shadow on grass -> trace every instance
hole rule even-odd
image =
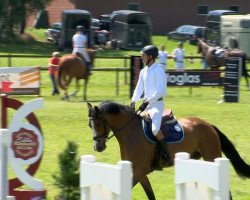
[[[0,43],[0,52],[3,54],[42,54],[48,54],[52,50],[56,50],[56,46],[50,43],[46,42],[40,42],[36,41],[30,42],[16,42],[12,41],[14,42],[4,43]]]

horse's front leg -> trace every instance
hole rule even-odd
[[[79,79],[76,79],[76,83],[75,88],[76,88],[75,91],[70,94],[71,97],[75,97],[79,91],[79,87],[80,89],[79,84]]]
[[[149,200],[156,200],[151,184],[147,176],[145,175],[143,176],[141,176],[138,182],[138,179],[135,177],[133,177],[133,188],[139,181],[144,190]]]

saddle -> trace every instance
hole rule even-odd
[[[161,130],[164,136],[166,144],[167,143],[177,143],[181,141],[184,137],[184,132],[182,127],[174,116],[172,110],[170,109],[165,109],[163,113],[161,126]],[[151,126],[152,121],[148,118],[147,114],[142,120],[142,124],[144,132],[144,134],[147,140],[152,143],[157,144],[157,146],[154,159],[152,165],[152,169],[155,170],[162,170],[163,167],[165,167],[169,166],[166,162],[162,157],[161,148],[159,148],[157,139],[155,137],[152,133]]]
[[[224,56],[226,49],[221,48],[217,48],[211,51],[211,55],[218,57],[224,57]]]
[[[87,70],[87,76],[91,75],[90,69],[91,63],[85,61],[84,57],[78,52],[77,51],[75,55],[80,58],[81,58],[83,62],[87,67],[88,72]],[[86,77],[85,76],[85,78],[86,78]]]

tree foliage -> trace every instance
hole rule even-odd
[[[0,0],[0,39],[3,39],[8,37],[12,37],[17,33],[23,33],[23,31],[25,27],[26,16],[33,12],[41,10],[45,8],[46,4],[50,2],[52,0]]]
[[[63,152],[59,154],[59,165],[60,171],[58,174],[54,174],[53,177],[55,181],[55,185],[59,188],[61,189],[60,195],[60,199],[75,200],[81,199],[80,198],[80,194],[79,181],[80,175],[79,173],[80,159],[78,159],[78,147],[76,143],[72,141],[68,141],[67,147],[66,148]]]

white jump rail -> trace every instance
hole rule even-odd
[[[117,162],[117,165],[113,165],[104,163],[96,162],[95,157],[96,156],[88,155],[81,156],[80,171],[80,182],[81,196],[81,200],[109,200],[113,199],[118,200],[131,200],[132,180],[132,171],[131,162],[127,161],[121,161]]]
[[[229,177],[229,160],[225,158],[217,158],[212,162],[203,161],[190,159],[190,154],[182,152],[175,154],[175,173],[176,195],[176,199],[179,200],[230,200]]]

